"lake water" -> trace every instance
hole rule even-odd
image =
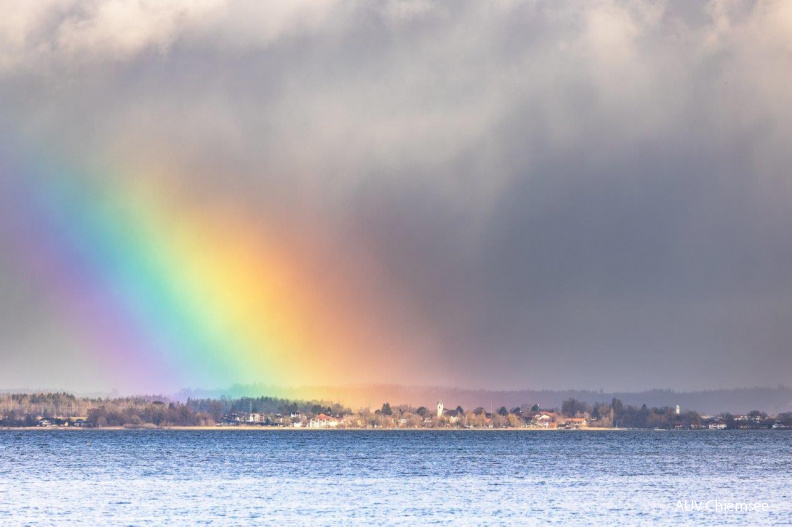
[[[763,525],[792,523],[792,432],[776,431],[627,432],[435,431],[122,431],[0,430],[0,525],[211,525],[466,524],[620,524]],[[717,503],[766,503],[769,510],[744,512],[718,511]],[[700,503],[701,510],[690,511],[692,499]]]

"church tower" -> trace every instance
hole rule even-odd
[[[442,415],[443,411],[443,403],[440,399],[437,404],[437,416],[439,419]]]

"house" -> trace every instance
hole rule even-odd
[[[568,418],[566,421],[567,428],[574,429],[578,429],[587,426],[587,422],[585,418]]]
[[[546,413],[542,413],[537,415],[532,419],[531,424],[537,426],[544,428],[549,428],[553,420],[553,418],[550,414]]]
[[[339,425],[339,421],[335,418],[327,415],[321,412],[319,415],[313,418],[309,422],[309,428],[325,428],[329,427],[334,428]]]
[[[719,430],[726,429],[726,424],[723,422],[715,422],[710,424],[709,424],[708,428],[711,429],[715,429]]]
[[[217,426],[238,426],[243,421],[241,416],[237,414],[232,412],[225,415],[219,423],[217,423]]]

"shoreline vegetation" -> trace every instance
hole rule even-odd
[[[572,398],[565,400],[560,408],[541,408],[536,404],[525,404],[509,409],[505,407],[487,410],[482,407],[466,410],[461,407],[446,408],[441,401],[429,408],[385,403],[380,407],[354,410],[334,402],[292,400],[273,397],[257,397],[190,399],[180,402],[157,396],[106,398],[85,398],[66,393],[0,394],[0,428],[10,430],[72,429],[133,430],[402,430],[634,430],[639,429],[664,430],[792,429],[792,411],[771,415],[757,409],[741,416],[727,413],[712,416],[677,407],[654,407],[625,405],[619,399],[591,404]]]
[[[142,426],[107,427],[98,428],[86,427],[63,427],[59,426],[41,427],[0,427],[0,431],[42,432],[49,431],[61,431],[65,432],[74,431],[80,432],[101,431],[175,431],[179,432],[188,431],[273,432],[295,433],[317,431],[339,432],[350,431],[377,432],[578,432],[619,432],[642,431],[673,431],[662,429],[656,429],[585,427],[572,429],[566,428],[538,428],[532,427],[510,428],[426,428],[422,427],[414,428],[353,428],[327,427],[323,428],[267,427],[248,425],[240,425],[232,427],[212,426],[154,426],[150,427]],[[693,431],[707,432],[707,428]]]

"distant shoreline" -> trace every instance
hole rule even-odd
[[[168,429],[191,430],[237,429],[276,430],[283,428],[332,429],[380,429],[482,430],[505,429],[537,430],[556,429],[652,429],[656,430],[697,429],[792,429],[792,411],[771,415],[756,409],[744,414],[703,415],[680,406],[655,407],[626,405],[619,399],[592,404],[573,398],[565,400],[560,408],[543,408],[539,405],[526,403],[509,409],[505,406],[464,410],[462,406],[447,408],[440,399],[435,407],[414,407],[404,404],[383,403],[381,408],[366,407],[355,411],[336,402],[320,401],[297,401],[264,396],[256,398],[226,399],[190,399],[185,403],[144,396],[109,399],[85,399],[66,393],[17,394],[0,394],[0,428],[53,427],[119,429]]]
[[[7,431],[60,431],[67,432],[74,431],[78,432],[111,431],[247,431],[274,432],[303,432],[310,431],[333,432],[358,431],[369,432],[606,432],[610,431],[625,432],[635,431],[648,432],[720,432],[724,430],[714,430],[706,429],[692,430],[688,429],[680,430],[637,428],[612,428],[588,427],[571,429],[563,428],[347,428],[273,427],[251,426],[185,426],[153,427],[39,427],[8,427],[0,428],[0,432]],[[754,431],[767,429],[750,429],[740,431]]]

